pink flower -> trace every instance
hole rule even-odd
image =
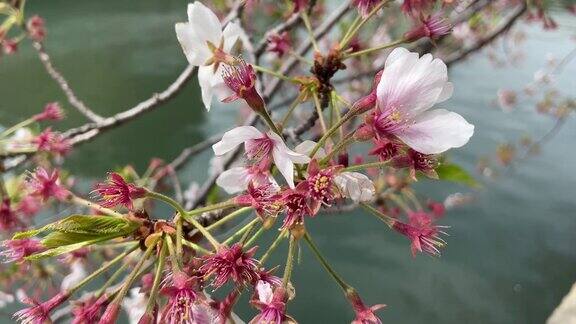
[[[264,282],[269,284],[273,286],[274,287],[279,287],[282,283],[282,279],[272,274],[274,272],[275,268],[267,271],[262,268],[258,272],[258,281],[256,285],[260,282]]]
[[[379,2],[380,4],[380,0],[354,0],[354,4],[358,9],[359,13],[364,17],[367,17],[368,15]]]
[[[204,262],[199,270],[206,276],[215,275],[212,284],[215,288],[219,288],[227,282],[232,281],[239,285],[247,285],[256,282],[258,275],[258,261],[253,258],[257,248],[257,246],[243,252],[243,246],[239,242],[230,247],[222,246],[217,253],[205,257]]]
[[[281,210],[281,205],[279,201],[282,195],[278,194],[278,189],[270,183],[257,186],[252,182],[250,182],[247,189],[247,193],[236,197],[235,202],[241,205],[250,206],[255,210],[257,215],[263,220],[265,220],[270,217],[276,217]]]
[[[55,308],[59,306],[65,301],[69,298],[69,294],[61,292],[56,295],[47,301],[42,303],[40,303],[32,299],[27,296],[22,296],[22,302],[26,304],[31,305],[31,307],[21,310],[16,313],[12,316],[22,324],[42,324],[50,322],[50,314]]]
[[[160,323],[179,324],[211,323],[216,316],[215,312],[206,305],[204,300],[205,298],[201,290],[202,288],[198,278],[194,277],[190,277],[183,272],[173,273],[173,285],[166,287],[161,290],[161,294],[167,296],[168,300],[161,312]]]
[[[32,176],[28,179],[28,187],[30,190],[32,195],[41,197],[43,201],[47,201],[50,198],[55,198],[61,201],[66,200],[69,195],[69,191],[65,187],[60,184],[59,175],[59,170],[53,170],[52,172],[48,172],[45,168],[39,167]]]
[[[430,178],[437,179],[438,175],[435,169],[438,165],[438,163],[435,157],[431,155],[422,154],[412,149],[408,149],[408,150],[404,155],[397,157],[392,161],[392,165],[397,168],[408,168],[412,179],[417,180],[416,175],[417,171],[421,172]]]
[[[440,37],[446,35],[450,33],[452,29],[452,25],[440,14],[430,15],[426,18],[421,17],[419,24],[403,35],[407,42],[412,42],[422,38],[426,37],[432,40],[438,39]]]
[[[60,120],[64,118],[64,113],[60,106],[57,102],[51,102],[53,103],[48,103],[44,108],[43,112],[35,115],[32,117],[37,121],[55,120],[54,121]]]
[[[387,161],[397,156],[400,151],[401,145],[397,140],[384,137],[374,140],[374,146],[369,152],[370,155],[377,155],[380,161]]]
[[[222,140],[212,146],[216,156],[221,156],[233,150],[239,145],[244,143],[246,153],[246,157],[254,163],[258,163],[267,158],[272,158],[279,171],[284,177],[291,188],[294,188],[294,163],[307,163],[311,160],[308,156],[290,150],[279,135],[271,131],[266,133],[261,132],[253,126],[240,126],[229,131],[224,134]]]
[[[39,240],[35,239],[29,238],[25,239],[7,240],[0,243],[0,245],[3,249],[0,255],[7,263],[18,262],[24,262],[26,257],[36,253],[44,251],[45,247],[41,244]]]
[[[368,307],[364,304],[360,297],[354,290],[346,293],[348,299],[352,305],[356,315],[355,319],[350,323],[355,324],[382,324],[381,320],[373,313],[387,305],[379,304]]]
[[[28,217],[32,217],[33,216],[41,209],[42,205],[40,199],[34,196],[30,195],[25,195],[20,201],[17,206],[17,211],[23,215]]]
[[[38,150],[47,152],[59,155],[66,155],[70,150],[72,145],[69,140],[68,140],[59,133],[51,131],[51,127],[47,127],[42,133],[32,140],[32,143],[36,145]]]
[[[443,203],[438,202],[430,200],[427,204],[428,209],[431,211],[435,218],[441,218],[445,213],[446,208],[445,207]]]
[[[260,313],[251,320],[248,324],[271,324],[296,323],[296,321],[288,315],[286,313],[286,303],[287,295],[285,289],[282,287],[278,287],[273,291],[272,286],[268,283],[260,281],[256,287],[257,295],[258,299],[251,300],[251,304],[260,310]]]
[[[295,189],[288,189],[283,192],[282,197],[282,203],[285,207],[286,215],[283,222],[282,229],[290,229],[297,225],[302,225],[304,222],[304,217],[313,215],[308,203],[307,183],[301,181]]]
[[[239,296],[239,289],[234,289],[228,294],[224,300],[220,301],[216,301],[210,302],[210,306],[217,311],[217,320],[213,323],[225,324],[230,322],[234,322],[233,320],[229,321],[231,318],[232,309],[234,305],[237,301]]]
[[[27,29],[30,37],[34,40],[38,42],[42,42],[46,35],[46,33],[45,24],[43,19],[37,15],[32,16],[27,22]]]
[[[417,252],[425,252],[431,255],[438,256],[440,255],[439,247],[443,247],[446,243],[440,236],[440,234],[447,234],[440,229],[443,228],[432,224],[433,220],[431,216],[424,212],[420,211],[421,212],[413,212],[408,214],[409,224],[398,221],[394,221],[392,228],[398,232],[411,240],[411,247],[412,255],[415,256]]]
[[[244,99],[250,108],[256,112],[260,113],[265,111],[265,106],[264,101],[255,88],[256,84],[256,75],[252,66],[243,60],[239,60],[236,65],[225,65],[223,72],[223,79],[228,88],[234,92],[234,94],[224,99],[223,102],[231,102],[240,99]]]
[[[288,32],[285,31],[279,34],[273,34],[269,36],[268,40],[268,45],[267,50],[271,52],[276,53],[278,57],[282,57],[291,50],[291,44]]]
[[[12,39],[4,39],[1,43],[3,51],[5,54],[10,55],[16,53],[18,50],[18,43],[16,40]]]
[[[16,214],[11,207],[11,203],[10,199],[6,198],[0,204],[0,231],[8,231],[14,229],[20,222]]]
[[[515,91],[509,90],[501,89],[497,91],[498,103],[502,109],[502,110],[507,111],[511,111],[514,106],[516,105],[517,101],[517,95]]]
[[[86,299],[82,301],[75,301],[71,303],[73,304],[72,313],[73,315],[72,324],[96,324],[101,317],[103,308],[108,302],[108,296],[104,294],[98,298],[91,296]]]
[[[474,126],[470,124],[461,116],[443,109],[428,110],[436,103],[444,101],[452,95],[453,85],[447,81],[447,67],[440,59],[433,59],[429,53],[419,58],[418,53],[412,53],[403,48],[396,48],[388,56],[382,76],[377,88],[376,108],[366,120],[364,128],[370,127],[378,138],[387,137],[397,137],[416,151],[426,154],[434,154],[441,153],[451,148],[460,147],[467,143],[474,130]]]
[[[125,181],[118,173],[113,172],[109,173],[107,181],[102,183],[98,183],[94,191],[101,196],[101,205],[108,208],[114,207],[120,205],[124,206],[129,209],[133,209],[133,200],[144,197],[146,193],[146,189],[134,185]]]
[[[315,215],[319,210],[322,205],[329,205],[339,196],[338,189],[334,181],[335,175],[343,168],[340,165],[328,167],[320,170],[317,160],[313,159],[308,166],[308,176],[305,182],[307,186],[307,193],[310,200],[310,210],[312,215]]]

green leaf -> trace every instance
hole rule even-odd
[[[114,236],[105,236],[94,239],[80,242],[73,244],[65,245],[61,246],[39,253],[31,255],[24,259],[32,261],[40,259],[50,257],[56,256],[74,251],[83,247],[87,246],[104,241],[114,238]]]
[[[474,177],[469,174],[466,170],[455,164],[448,163],[444,163],[435,169],[438,175],[440,180],[448,181],[463,184],[472,187],[477,188],[481,187]]]
[[[55,231],[50,233],[41,241],[42,245],[48,248],[54,248],[66,245],[69,245],[81,242],[88,241],[108,236],[106,235],[96,234],[68,233],[59,232]]]

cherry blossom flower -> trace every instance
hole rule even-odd
[[[57,102],[52,102],[45,105],[43,112],[40,113],[33,116],[33,119],[37,121],[44,121],[51,120],[55,121],[60,120],[64,118],[64,113],[60,106]]]
[[[256,88],[256,75],[252,66],[243,60],[241,60],[234,65],[225,65],[223,72],[223,79],[228,88],[233,91],[233,94],[222,101],[229,102],[240,99],[244,99],[250,108],[257,113],[261,113],[265,112],[265,106],[264,101],[257,91]]]
[[[258,281],[256,285],[257,286],[260,281],[267,283],[273,286],[274,287],[279,287],[282,283],[282,279],[272,274],[275,270],[275,268],[271,269],[267,271],[262,268],[258,272]]]
[[[216,180],[216,184],[224,189],[227,193],[232,194],[245,191],[250,183],[254,183],[256,186],[270,184],[275,187],[279,187],[269,172],[270,166],[269,158],[265,160],[250,166],[234,167],[224,171],[220,174]]]
[[[256,213],[263,221],[271,217],[276,217],[281,210],[281,205],[279,202],[281,196],[278,192],[278,188],[269,183],[256,186],[252,181],[248,186],[246,194],[235,197],[235,202],[241,205],[250,206],[254,209]]]
[[[34,15],[28,20],[26,25],[29,35],[33,40],[38,42],[42,42],[46,35],[46,31],[45,26],[44,19],[37,15]]]
[[[114,207],[120,205],[124,206],[129,209],[133,209],[133,200],[144,197],[146,193],[146,189],[134,185],[125,181],[118,173],[113,172],[109,173],[107,181],[103,183],[98,183],[94,191],[101,196],[101,205],[108,208]]]
[[[425,175],[430,178],[437,179],[438,175],[435,170],[438,165],[437,159],[434,156],[420,153],[412,149],[408,149],[408,150],[404,155],[396,157],[392,162],[392,165],[397,168],[409,168],[410,177],[415,180],[417,179],[416,176],[417,171],[421,172]]]
[[[231,151],[240,144],[244,143],[247,158],[253,161],[260,162],[264,159],[271,156],[277,168],[284,177],[291,188],[294,188],[294,163],[300,163],[304,164],[309,162],[310,158],[303,154],[298,153],[289,149],[278,134],[271,131],[264,133],[252,126],[240,126],[229,131],[224,134],[222,140],[212,146],[214,151],[217,156],[223,155]]]
[[[335,177],[342,167],[341,165],[333,166],[322,169],[320,169],[317,160],[313,159],[308,166],[308,176],[306,180],[308,196],[310,199],[310,210],[312,214],[316,214],[322,205],[330,205],[335,199],[339,197],[338,188],[334,182]]]
[[[288,189],[282,192],[282,203],[285,208],[286,215],[283,221],[282,229],[291,229],[295,226],[304,224],[304,216],[310,216],[314,215],[308,203],[307,183],[301,181],[295,189]]]
[[[16,40],[12,39],[4,39],[1,43],[3,51],[6,55],[10,55],[16,53],[18,50],[18,43]]]
[[[474,131],[474,126],[470,124],[459,114],[442,109],[428,110],[436,103],[444,101],[452,95],[453,85],[447,81],[447,67],[441,60],[432,58],[430,54],[423,55],[422,57],[403,48],[395,48],[386,59],[385,68],[377,88],[377,107],[366,119],[364,127],[368,127],[379,137],[386,137],[395,136],[418,152],[426,154],[434,154],[441,153],[451,148],[460,147],[467,143]]]
[[[408,214],[409,223],[405,223],[400,221],[395,220],[392,225],[392,228],[409,239],[411,240],[411,247],[412,255],[415,256],[417,252],[425,252],[431,255],[439,256],[440,252],[438,248],[442,247],[446,244],[444,240],[440,238],[440,234],[447,234],[442,231],[442,227],[433,224],[433,218],[425,212],[419,211],[421,212],[412,212]]]
[[[291,50],[291,44],[289,35],[286,31],[279,34],[271,34],[267,40],[268,42],[267,51],[275,53],[280,58],[282,57]]]
[[[239,296],[239,289],[234,289],[221,301],[214,301],[210,302],[210,306],[217,312],[217,317],[214,323],[224,324],[229,323],[236,323],[232,317],[232,309],[234,305],[237,301]]]
[[[243,32],[239,24],[235,22],[229,22],[223,30],[222,25],[215,13],[198,1],[188,5],[187,13],[189,22],[183,23],[176,23],[175,28],[176,34],[186,57],[189,63],[194,66],[198,66],[198,78],[201,89],[203,103],[209,112],[211,105],[213,94],[222,94],[225,89],[224,82],[222,78],[220,66],[222,62],[233,63],[230,59],[230,53],[237,42],[242,37]]]
[[[72,302],[72,312],[73,318],[71,324],[96,324],[100,318],[102,314],[103,308],[106,304],[109,296],[104,294],[98,298],[94,296],[90,296],[82,301],[76,301]]]
[[[251,320],[249,324],[280,324],[297,323],[293,318],[286,314],[286,301],[287,295],[285,289],[281,286],[273,290],[271,285],[267,282],[259,281],[256,287],[256,289],[258,300],[252,300],[250,303],[260,310],[260,313]]]
[[[41,303],[29,297],[24,294],[20,296],[21,302],[32,306],[21,310],[15,313],[13,317],[17,320],[22,324],[37,324],[50,322],[50,314],[55,308],[59,306],[69,298],[69,294],[64,292],[60,292],[53,297],[47,301]]]
[[[243,247],[241,243],[236,243],[230,247],[223,246],[214,254],[206,256],[202,265],[199,269],[206,277],[214,275],[212,284],[215,288],[219,288],[227,282],[232,281],[239,285],[245,285],[256,282],[257,278],[258,262],[253,258],[257,247],[255,247],[243,252]]]
[[[374,140],[374,146],[369,152],[370,155],[377,155],[380,161],[387,161],[397,156],[400,151],[401,145],[396,139],[392,138],[392,139],[384,137]]]
[[[352,305],[356,315],[355,319],[350,323],[355,324],[382,324],[381,320],[373,313],[380,309],[385,307],[387,305],[381,304],[374,305],[369,307],[365,305],[358,294],[354,291],[346,293],[348,299]]]
[[[7,263],[18,262],[24,262],[25,258],[33,254],[44,251],[45,247],[41,244],[39,240],[31,238],[24,239],[7,240],[0,243],[2,250],[0,253],[0,257]]]
[[[301,11],[307,8],[309,3],[309,0],[292,0],[293,6],[293,12],[296,13]]]
[[[70,193],[64,186],[60,184],[59,174],[59,170],[55,169],[50,172],[40,166],[28,180],[27,185],[31,195],[41,197],[43,201],[47,201],[49,198],[53,198],[63,201],[67,199]]]
[[[28,217],[32,217],[33,216],[40,210],[42,206],[41,201],[40,199],[32,195],[26,195],[19,201],[17,206],[16,208],[18,212],[24,216]]]
[[[406,14],[414,16],[419,16],[423,14],[435,4],[436,0],[403,0],[403,3],[401,7],[402,11]]]
[[[511,111],[516,104],[517,102],[517,95],[515,91],[503,89],[499,89],[497,93],[498,103],[502,110],[506,111],[507,112]]]
[[[19,223],[19,219],[18,219],[16,214],[12,208],[10,199],[6,198],[0,202],[0,230],[3,231],[11,230],[16,227]]]
[[[364,17],[367,17],[368,15],[377,4],[380,3],[380,0],[354,0],[354,4],[358,9],[359,13]]]
[[[206,304],[204,295],[201,290],[199,279],[195,277],[190,277],[182,272],[172,274],[173,280],[172,286],[164,287],[161,291],[162,294],[168,297],[167,303],[161,311],[160,322],[171,324],[179,324],[212,323],[217,314]]]
[[[112,324],[116,323],[116,319],[118,318],[120,310],[120,304],[116,302],[113,302],[108,305],[105,310],[102,316],[98,322],[98,324]]]
[[[41,133],[36,137],[31,142],[36,145],[38,150],[47,152],[52,153],[58,155],[66,155],[70,151],[72,146],[69,140],[65,138],[61,134],[57,132],[53,132],[49,126]]]
[[[342,195],[351,199],[356,203],[360,202],[364,202],[372,200],[375,194],[375,188],[373,182],[365,175],[361,173],[355,172],[340,172],[334,179],[335,184],[338,186]]]
[[[451,24],[440,14],[435,14],[425,18],[421,17],[420,19],[420,23],[414,27],[403,36],[407,42],[412,42],[425,37],[434,40],[451,32],[452,28]]]

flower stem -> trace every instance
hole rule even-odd
[[[206,230],[210,231],[221,226],[222,225],[249,211],[253,209],[250,207],[244,207],[239,209],[232,212],[214,223],[206,227]]]
[[[155,305],[162,277],[162,272],[164,268],[165,262],[166,253],[167,249],[166,244],[162,244],[162,246],[158,260],[158,264],[156,270],[155,276],[146,308],[146,313],[151,314]]]
[[[103,207],[98,204],[89,201],[85,199],[79,197],[73,194],[70,195],[69,201],[74,204],[84,206],[88,208],[96,210],[104,214],[111,216],[119,217],[123,217],[124,215],[113,210],[108,208]]]
[[[358,23],[354,27],[346,36],[340,43],[340,47],[341,49],[345,49],[349,43],[354,37],[364,24],[386,4],[392,0],[385,0],[383,1],[382,1],[372,9],[372,11]]]
[[[215,249],[218,249],[219,245],[218,241],[193,217],[188,217],[191,215],[185,212],[182,206],[177,202],[171,198],[162,194],[151,191],[147,191],[147,197],[162,201],[170,205],[183,217],[190,223],[199,230],[206,239],[212,244]],[[207,208],[201,208],[193,211],[193,212],[201,213],[197,211]]]
[[[105,292],[107,288],[111,286],[114,282],[124,271],[129,265],[129,263],[128,262],[124,262],[110,277],[98,290],[95,294],[95,297],[98,298]]]
[[[390,162],[388,161],[380,161],[378,162],[374,162],[350,166],[346,168],[342,169],[342,171],[349,171],[347,172],[357,171],[370,168],[378,168],[384,166],[385,166]]]
[[[247,224],[236,232],[223,242],[223,244],[227,245],[233,241],[237,238],[242,235],[247,231],[255,224],[259,221],[259,218],[257,216],[256,218]]]
[[[380,45],[375,47],[362,50],[344,55],[344,59],[355,57],[367,54],[384,49],[399,45],[405,42],[407,40],[403,39],[400,39],[389,43]]]
[[[329,264],[313,241],[309,233],[305,233],[304,238],[307,243],[308,244],[318,260],[324,268],[332,277],[345,292],[352,287],[347,284],[333,268]]]
[[[295,80],[278,72],[270,70],[270,69],[260,66],[253,64],[251,64],[255,70],[261,72],[272,75],[285,81],[291,82],[295,82]]]
[[[128,291],[138,276],[140,271],[139,271],[142,267],[147,259],[151,256],[155,249],[158,241],[161,238],[159,237],[154,239],[152,243],[148,247],[144,255],[138,262],[122,286],[121,290],[119,292],[115,297],[112,303],[116,303],[120,304],[126,295]]]
[[[386,223],[389,227],[392,227],[395,221],[395,219],[389,216],[384,214],[367,203],[361,202],[360,205],[370,213]]]
[[[323,162],[327,162],[331,159],[336,155],[344,148],[353,142],[354,142],[354,132],[352,132],[348,134],[335,146],[334,146],[330,153],[321,161]]]
[[[284,239],[286,231],[281,231],[277,237],[272,243],[268,249],[262,256],[259,261],[260,263],[261,264],[265,264],[264,263],[268,258],[272,252],[276,249],[280,242]]]
[[[349,112],[326,132],[318,142],[311,152],[310,155],[311,159],[315,155],[320,148],[323,147],[328,138],[335,132],[339,129],[339,127],[356,115],[357,114],[353,111],[349,111]]]
[[[220,203],[210,205],[192,210],[186,213],[186,218],[197,215],[207,212],[211,211],[218,210],[235,207],[239,205],[232,200],[228,200]]]
[[[301,92],[296,99],[289,107],[280,124],[282,127],[286,126],[287,123],[292,114],[295,109],[301,102],[304,97],[304,92]]]
[[[174,243],[171,236],[166,234],[165,238],[165,242],[172,260],[172,264],[173,272],[177,272],[182,271],[183,267],[182,261],[175,252]]]
[[[283,285],[285,288],[288,286],[293,268],[294,259],[296,248],[295,250],[296,240],[293,234],[290,238],[288,251],[286,263],[283,278]]]
[[[319,48],[314,35],[311,25],[307,10],[302,10],[301,13],[301,17],[308,32],[309,36],[310,39],[314,49],[317,52],[319,52]]]
[[[253,243],[263,234],[265,230],[263,226],[261,226],[257,232],[244,244],[244,247],[248,247],[249,246]]]
[[[97,270],[85,278],[76,285],[69,290],[69,293],[72,294],[89,282],[101,274],[120,261],[125,257],[131,253],[138,248],[137,242],[134,246],[117,256],[113,259],[108,262]]]
[[[282,138],[282,133],[278,128],[274,122],[271,118],[269,114],[266,110],[263,111],[258,114],[264,119],[264,120],[270,128],[271,130],[277,134]]]
[[[203,254],[211,254],[212,252],[206,249],[201,246],[187,240],[183,240],[183,244],[192,248]]]
[[[326,123],[324,119],[323,113],[320,101],[319,100],[318,95],[316,92],[312,92],[313,97],[315,105],[316,112],[317,112],[320,123],[323,133],[324,135],[327,131],[327,128]]]

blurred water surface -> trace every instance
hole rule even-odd
[[[576,206],[575,191],[576,183],[574,141],[576,137],[576,121],[570,119],[557,137],[545,147],[541,155],[530,159],[496,181],[486,181],[473,204],[450,212],[442,223],[451,226],[449,244],[441,258],[411,257],[407,241],[391,232],[381,223],[362,212],[316,218],[308,223],[311,233],[334,266],[357,289],[368,303],[385,303],[389,306],[380,313],[384,321],[390,323],[542,323],[576,279]],[[174,34],[173,22],[185,20],[185,1],[72,1],[54,0],[29,2],[29,11],[45,17],[49,27],[48,48],[55,62],[83,100],[97,112],[105,116],[123,110],[165,88],[186,66]],[[476,125],[476,133],[468,146],[451,152],[451,158],[472,171],[480,156],[493,153],[497,144],[508,139],[517,139],[526,134],[540,136],[553,126],[553,122],[536,114],[531,101],[525,101],[513,112],[504,114],[493,106],[496,90],[502,87],[520,91],[538,68],[545,65],[545,55],[550,52],[561,58],[576,45],[568,39],[576,30],[576,23],[572,17],[559,16],[560,30],[546,33],[535,27],[527,28],[528,40],[523,46],[525,58],[513,67],[495,68],[483,57],[474,57],[452,69],[451,78],[456,88],[454,97],[443,106],[460,113]],[[199,101],[197,83],[194,79],[178,97],[159,109],[125,126],[107,133],[74,151],[66,166],[85,181],[92,181],[114,167],[130,163],[140,170],[146,166],[151,156],[171,160],[185,147],[232,126],[236,115],[230,107],[217,107],[208,115]],[[64,129],[84,122],[83,118],[66,104],[58,88],[48,78],[33,51],[22,45],[21,53],[13,57],[3,57],[0,66],[0,121],[9,125],[38,111],[46,102],[58,100],[67,108],[69,118],[55,128]],[[296,269],[297,297],[288,310],[302,323],[347,323],[353,315],[337,286],[329,279],[307,249],[303,247],[301,262]],[[422,195],[442,199],[446,194],[467,189],[452,184],[423,182],[419,184]],[[576,87],[576,62],[571,62],[556,80],[563,93],[574,95]],[[183,172],[184,181],[205,178],[208,156],[203,156],[188,165]],[[245,306],[238,313],[248,320],[255,312]]]

